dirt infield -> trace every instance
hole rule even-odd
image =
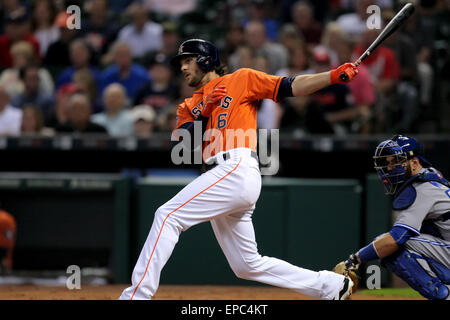
[[[266,287],[224,286],[190,286],[162,285],[153,299],[164,300],[312,300],[309,297],[302,295],[291,290],[271,287]],[[3,285],[0,288],[0,300],[114,300],[118,298],[126,285],[86,286],[82,286],[80,290],[70,290],[61,286],[57,287],[26,285],[17,285],[15,286]],[[420,298],[381,297],[365,296],[357,293],[353,295],[353,300],[422,300]]]

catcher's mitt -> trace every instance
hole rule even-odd
[[[332,271],[337,272],[335,273],[341,274],[345,276],[347,276],[352,280],[354,284],[352,288],[352,294],[356,292],[357,288],[358,288],[359,278],[355,271],[347,268],[344,261],[342,261],[335,266]]]

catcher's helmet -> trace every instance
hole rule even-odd
[[[402,148],[402,150],[405,152],[408,159],[412,159],[413,157],[417,157],[420,161],[423,167],[431,167],[432,165],[431,163],[426,160],[423,156],[424,152],[424,149],[422,144],[416,140],[410,137],[401,135],[395,135],[395,136],[390,139],[394,141]]]
[[[395,194],[398,186],[404,182],[406,172],[403,165],[407,160],[406,154],[398,144],[398,143],[392,140],[385,140],[378,145],[373,156],[374,162],[374,167],[383,182],[387,194]]]
[[[176,56],[172,58],[171,63],[174,66],[178,66],[181,58],[185,56],[197,56],[197,63],[200,69],[205,72],[211,71],[220,65],[219,54],[217,47],[211,43],[207,41],[200,39],[191,39],[183,42],[180,46],[178,52]]]

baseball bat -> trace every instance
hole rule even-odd
[[[367,58],[378,46],[394,32],[411,16],[415,9],[413,3],[407,3],[392,19],[384,29],[382,30],[378,36],[361,56],[353,63],[357,66],[359,66],[363,60]],[[343,81],[348,81],[348,75],[343,72],[340,75],[340,79]]]

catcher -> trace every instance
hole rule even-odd
[[[335,271],[355,277],[355,271],[361,263],[381,258],[381,265],[387,268],[407,283],[427,299],[449,300],[450,272],[450,184],[423,156],[423,146],[411,137],[397,135],[389,140],[381,142],[376,149],[374,157],[375,168],[383,183],[388,194],[393,196],[393,202],[392,206],[396,219],[392,229],[387,233],[380,235],[371,243],[350,256],[346,261],[340,263],[335,267]]]

